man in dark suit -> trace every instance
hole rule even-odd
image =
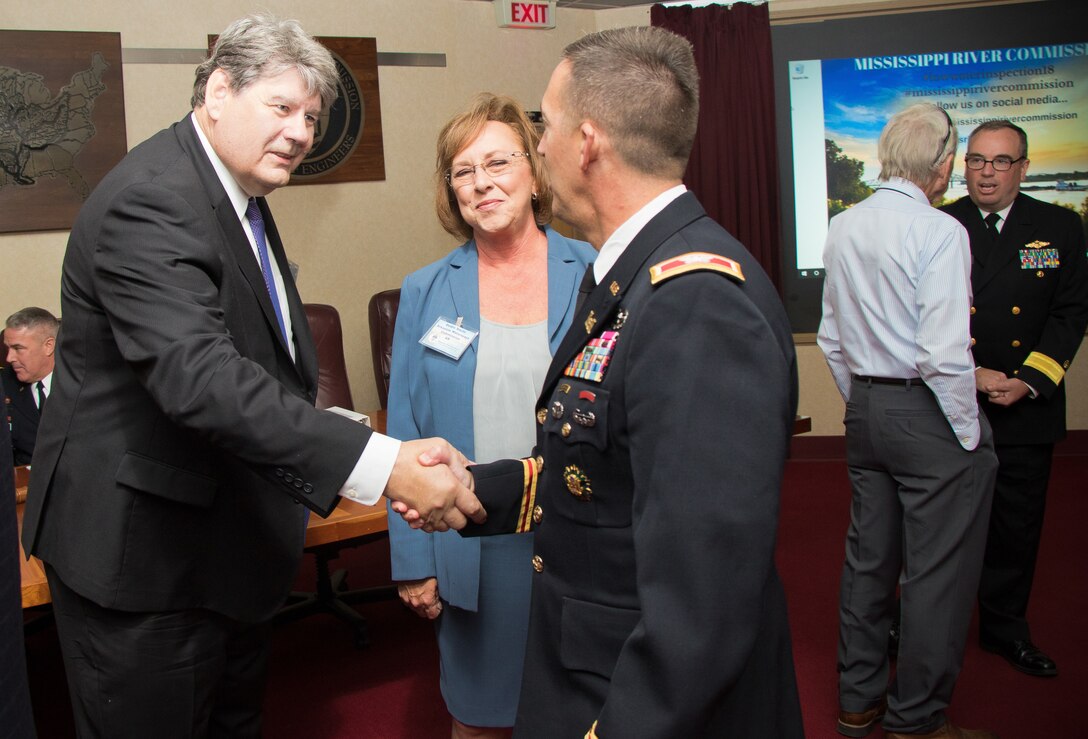
[[[269,620],[284,601],[301,556],[307,509],[327,516],[342,495],[373,503],[383,491],[393,499],[422,498],[419,509],[433,528],[464,525],[464,511],[478,516],[478,503],[448,466],[422,467],[416,458],[439,443],[397,443],[343,417],[314,409],[318,369],[313,341],[265,195],[285,184],[312,144],[314,124],[336,93],[336,67],[330,54],[294,23],[260,15],[236,21],[222,33],[209,59],[197,69],[192,114],[134,149],[98,186],[77,217],[64,260],[61,290],[63,316],[53,390],[39,433],[24,521],[24,549],[44,560],[80,736],[258,736]]]
[[[775,289],[749,252],[711,219],[680,182],[693,144],[698,112],[698,77],[689,42],[660,28],[640,27],[595,33],[567,47],[542,99],[545,128],[539,148],[551,175],[557,213],[600,249],[587,294],[548,371],[537,407],[538,433],[534,457],[473,467],[477,492],[488,511],[488,526],[465,528],[473,534],[535,530],[534,580],[525,671],[515,730],[517,737],[800,737],[803,732],[794,675],[784,593],[773,562],[780,485],[798,398],[795,356],[790,328]]]
[[[1007,120],[995,120],[978,125],[968,139],[965,176],[969,195],[943,208],[967,228],[972,249],[972,336],[980,403],[992,425],[999,465],[992,506],[984,564],[978,593],[981,648],[1000,654],[1017,670],[1036,676],[1056,676],[1056,663],[1033,643],[1026,616],[1043,522],[1046,496],[1054,444],[1066,435],[1065,376],[1088,326],[1088,272],[1083,225],[1074,211],[1029,197],[1019,191],[1029,167],[1027,133]]]
[[[8,454],[0,454],[0,666],[0,725],[4,736],[13,739],[34,739],[35,731],[28,688],[21,599],[19,549],[17,531],[16,503],[12,459]],[[10,442],[8,425],[0,422],[0,449]]]
[[[6,418],[10,427],[14,465],[30,465],[34,449],[41,413],[52,384],[55,346],[59,322],[52,314],[41,308],[27,307],[11,315],[7,320],[3,335],[4,343],[7,347],[6,364],[0,371],[0,380],[3,388]]]

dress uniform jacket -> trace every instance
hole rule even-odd
[[[285,599],[302,554],[306,507],[327,516],[371,435],[361,424],[314,408],[318,372],[316,350],[274,221],[260,197],[269,251],[281,271],[293,329],[295,358],[285,344],[255,255],[232,204],[187,117],[134,149],[98,186],[81,209],[67,246],[61,281],[62,324],[51,391],[37,440],[24,521],[24,549],[52,566],[71,589],[106,608],[135,612],[205,608],[245,622],[270,619]]]
[[[36,392],[35,386],[20,382],[10,366],[6,366],[0,371],[5,407],[5,421],[10,425],[14,465],[30,465],[40,418],[40,413],[32,394]]]
[[[580,308],[550,367],[538,406],[538,438],[533,457],[474,467],[476,489],[489,514],[488,522],[465,529],[470,534],[535,530],[534,582],[526,664],[515,734],[520,737],[581,737],[595,725],[596,736],[663,738],[707,736],[790,737],[802,735],[783,589],[773,563],[780,483],[797,401],[796,362],[790,327],[773,286],[745,248],[706,215],[690,192],[677,198],[643,228]]]
[[[971,326],[975,364],[1022,379],[1039,394],[1004,408],[980,397],[980,406],[987,413],[997,445],[1053,443],[1064,437],[1066,429],[1065,375],[1084,336],[1088,318],[1088,267],[1083,224],[1075,212],[1019,193],[1010,211],[992,253],[980,260],[976,252],[989,238],[978,207],[967,196],[942,208],[966,226],[973,250],[972,286],[974,299]]]

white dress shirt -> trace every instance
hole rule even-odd
[[[893,178],[880,184],[872,196],[831,219],[824,254],[825,277],[822,318],[817,339],[843,398],[849,400],[851,375],[897,378],[921,378],[932,391],[962,447],[972,451],[981,440],[973,361],[970,350],[970,252],[968,234],[956,219],[931,207],[923,191],[908,180]]]
[[[42,393],[45,397],[47,401],[51,391],[52,371],[39,381],[43,385]],[[32,394],[35,404],[40,412],[41,408],[39,401],[37,389],[37,382],[32,383],[34,391]]]
[[[340,495],[364,504],[375,504],[384,492],[400,449],[400,441],[375,432],[365,447],[353,470],[339,491]],[[191,115],[192,123],[207,155],[230,200],[249,242],[259,266],[261,261],[254,236],[246,214],[249,197],[233,177],[206,137],[196,117]],[[276,286],[286,334],[290,339],[287,343],[293,360],[295,356],[293,331],[283,278],[275,258],[270,259],[272,276]]]
[[[619,258],[633,239],[646,225],[654,217],[672,202],[686,191],[685,185],[677,185],[661,193],[634,214],[611,234],[603,244],[593,265],[595,281],[599,285],[604,277]]]

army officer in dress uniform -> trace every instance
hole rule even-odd
[[[593,33],[567,47],[542,99],[545,129],[539,148],[552,178],[555,210],[600,250],[587,295],[548,370],[537,406],[537,445],[532,457],[474,466],[476,489],[489,514],[473,534],[535,530],[534,575],[528,645],[515,733],[516,737],[802,737],[784,594],[773,562],[780,484],[797,402],[795,351],[785,312],[768,278],[745,248],[713,221],[681,183],[696,130],[699,79],[688,42],[660,28],[639,27]]]
[[[969,232],[972,255],[972,336],[980,403],[992,426],[999,463],[979,592],[980,643],[983,649],[1000,654],[1016,669],[1034,676],[1056,676],[1057,664],[1033,643],[1026,615],[1041,533],[1054,443],[1064,437],[1066,429],[1065,376],[1084,335],[1088,317],[1088,265],[1082,221],[1072,210],[1038,200],[1019,192],[1029,167],[1027,133],[1007,120],[994,120],[978,125],[968,139],[965,176],[969,195],[943,208],[961,222]]]

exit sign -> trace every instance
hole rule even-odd
[[[499,27],[510,28],[532,28],[549,29],[556,27],[555,16],[555,10],[556,0],[493,0]]]

